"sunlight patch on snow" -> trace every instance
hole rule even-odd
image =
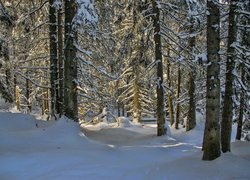
[[[108,145],[109,147],[113,148],[117,147],[115,145],[109,144]]]

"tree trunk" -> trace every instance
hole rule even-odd
[[[192,69],[191,72],[189,72],[188,90],[189,100],[189,106],[187,118],[186,127],[186,131],[188,131],[192,129],[196,126],[196,113],[195,96],[195,72],[192,71]]]
[[[14,95],[15,103],[17,110],[21,111],[20,110],[20,100],[19,87],[17,85],[17,77],[15,74],[13,79],[14,83],[13,81],[14,85],[14,91],[15,97]]]
[[[58,86],[59,91],[57,103],[58,104],[57,107],[58,107],[57,112],[59,113],[59,117],[61,117],[63,115],[64,109],[63,100],[64,86],[63,82],[64,78],[63,72],[64,73],[63,49],[63,33],[62,16],[62,8],[59,8],[58,12],[57,13],[58,17],[57,15],[58,34],[58,58],[59,76],[59,88]]]
[[[124,105],[124,108],[126,108],[126,112],[127,112],[126,116],[129,117],[131,117],[132,113],[131,113],[126,105]],[[131,78],[131,76],[128,76],[126,80],[127,86],[130,82]],[[127,103],[128,103],[129,105],[130,101],[129,99]],[[126,96],[129,97],[129,95]]]
[[[226,74],[225,91],[224,104],[222,116],[221,127],[221,138],[222,152],[229,152],[230,150],[231,134],[232,129],[233,107],[233,101],[232,97],[234,94],[234,86],[233,88],[234,77],[233,72],[235,68],[235,61],[236,57],[235,44],[237,36],[236,17],[236,13],[238,0],[231,0],[230,3],[229,21],[228,36],[227,58],[226,67]]]
[[[170,122],[171,127],[174,123],[174,112],[173,107],[172,92],[169,90],[167,94],[167,98],[168,110],[170,121]],[[171,87],[170,71],[170,64],[169,59],[166,59],[167,69],[166,68],[166,73],[167,77],[166,75],[167,86],[170,90],[172,86]],[[169,54],[169,49],[168,51],[168,56]]]
[[[237,129],[236,140],[241,140],[242,132],[243,119],[244,111],[244,104],[245,100],[244,93],[242,90],[240,97],[240,103],[239,116],[238,120]],[[242,83],[245,83],[244,79],[245,77],[245,71],[243,63],[241,68],[242,70],[241,74],[242,73],[241,75]]]
[[[43,101],[42,114],[45,115],[43,114],[48,114],[49,110],[49,100],[48,102],[49,95],[48,91],[50,91],[48,89],[44,89],[43,96]]]
[[[15,101],[17,110],[20,111],[21,110],[20,105],[20,90],[19,86],[15,86]]]
[[[117,100],[120,94],[120,91],[118,87],[119,87],[119,79],[118,81],[117,79],[115,88],[116,94],[115,98],[116,96]],[[121,107],[122,109],[121,105],[122,105],[120,101],[115,102],[117,103],[117,114],[119,118],[121,115]]]
[[[117,116],[120,117],[121,116],[120,109],[120,103],[118,101],[117,106]]]
[[[64,71],[64,96],[65,112],[65,116],[76,121],[78,121],[78,115],[77,94],[77,59],[76,55],[77,51],[75,45],[77,41],[77,33],[75,29],[73,27],[73,19],[77,11],[77,5],[75,1],[76,0],[65,0],[65,47],[64,52],[65,56]]]
[[[51,115],[56,118],[56,112],[57,94],[57,86],[58,74],[57,55],[57,32],[56,15],[56,11],[55,7],[53,7],[54,0],[49,0],[49,27],[50,45],[50,82],[51,86],[50,90],[51,98]]]
[[[6,84],[9,88],[11,85],[11,81],[10,83],[11,77],[11,71],[9,66],[10,66],[8,61],[7,65],[8,64],[7,68],[5,72],[6,76]]]
[[[30,104],[32,103],[30,98],[31,90],[31,84],[28,78],[30,75],[29,74],[29,70],[27,70],[26,73],[26,77],[27,77],[25,81],[26,81],[26,86],[25,84],[26,92],[26,97],[25,95],[28,109],[29,112],[31,112],[32,105]]]
[[[206,104],[206,119],[204,135],[204,146],[203,160],[211,160],[215,159],[221,155],[220,147],[220,127],[219,123],[220,107],[220,82],[219,78],[220,68],[220,58],[219,54],[220,46],[220,14],[218,5],[220,0],[215,0],[213,1],[207,0],[207,8],[208,13],[207,18],[207,57],[208,61],[207,72],[207,81]]]
[[[123,103],[122,106],[122,116],[125,116],[125,108]]]
[[[188,90],[189,102],[187,118],[186,125],[186,131],[188,131],[192,129],[196,126],[196,109],[195,92],[195,84],[196,70],[195,66],[191,67],[191,69],[189,73]],[[189,51],[193,54],[196,41],[196,37],[194,36],[190,37],[189,37],[188,41]],[[191,18],[190,23],[191,23],[190,30],[190,34],[191,34],[195,33],[194,24],[194,20],[195,19]],[[191,59],[193,59],[193,55],[189,55]]]
[[[157,87],[157,134],[158,136],[165,135],[166,133],[165,120],[166,122],[165,105],[164,100],[165,100],[164,96],[163,81],[163,72],[162,53],[161,41],[160,28],[160,11],[156,0],[152,0],[153,14],[154,14],[153,19],[154,33],[155,53],[155,59],[157,66],[157,80],[158,78]]]
[[[139,76],[137,72],[135,73],[134,88],[133,103],[133,122],[138,123],[142,122],[141,121],[141,109],[140,94],[139,86],[138,82],[139,78],[138,76]]]
[[[242,15],[238,18],[240,19],[240,23],[243,27],[241,30],[241,46],[244,47],[244,48],[241,55],[242,56],[241,73],[241,80],[244,85],[245,85],[246,88],[245,90],[244,87],[242,87],[241,92],[240,102],[239,117],[238,122],[236,139],[239,140],[241,139],[242,131],[243,120],[245,119],[245,120],[249,119],[249,107],[248,103],[249,99],[247,95],[246,89],[247,89],[249,89],[250,86],[249,85],[250,79],[249,68],[245,62],[249,62],[248,58],[247,60],[247,55],[246,51],[250,48],[250,33],[249,29],[250,21],[249,15]],[[242,0],[239,2],[243,3],[244,1],[243,11],[246,12],[250,12],[250,0]],[[245,114],[245,118],[244,116]]]
[[[180,105],[179,101],[180,101],[179,99],[180,95],[181,79],[181,71],[179,63],[178,65],[178,71],[177,84],[177,88],[176,97],[177,101],[176,106],[176,118],[175,125],[175,129],[179,129],[180,115]]]

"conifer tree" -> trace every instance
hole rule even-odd
[[[152,5],[154,17],[153,15],[154,38],[155,48],[155,59],[157,67],[157,135],[160,136],[165,135],[166,133],[166,129],[165,125],[166,121],[165,104],[164,92],[163,83],[163,72],[162,53],[161,37],[160,30],[161,32],[160,20],[160,15],[159,2],[155,0],[152,0]]]
[[[203,156],[203,160],[211,160],[215,159],[219,157],[221,153],[220,148],[220,127],[219,123],[220,109],[220,81],[219,77],[220,69],[220,58],[219,54],[220,46],[220,12],[218,4],[219,4],[219,0],[207,0],[207,9],[208,13],[207,16],[207,64],[207,82],[206,105],[206,121],[205,125],[204,138],[203,149],[204,151]]]
[[[53,118],[57,112],[56,113],[57,108],[56,108],[58,96],[57,92],[58,90],[57,86],[58,78],[58,67],[57,48],[57,26],[56,21],[57,23],[56,13],[56,9],[54,4],[54,0],[50,0],[49,3],[49,27],[50,45],[50,82],[51,86],[50,90],[51,98],[51,114]]]
[[[234,83],[234,76],[233,71],[235,70],[236,52],[235,48],[236,44],[237,36],[237,29],[236,25],[237,13],[237,5],[239,1],[237,0],[231,0],[230,3],[229,19],[228,36],[227,56],[226,69],[226,73],[225,92],[224,103],[222,115],[221,128],[221,138],[222,152],[226,152],[230,151],[231,135],[232,128],[233,108]]]
[[[65,43],[64,52],[65,59],[64,66],[64,102],[65,106],[64,110],[65,112],[65,116],[72,119],[76,121],[78,120],[78,114],[77,95],[77,87],[78,83],[77,78],[77,55],[76,57],[77,50],[75,45],[77,44],[77,33],[75,27],[73,26],[74,22],[75,21],[73,21],[77,11],[77,4],[75,0],[65,0],[65,25],[64,30],[65,28],[64,43]]]

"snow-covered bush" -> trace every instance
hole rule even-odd
[[[129,119],[130,118],[124,117],[118,117],[117,119],[118,127],[131,127],[131,123]]]

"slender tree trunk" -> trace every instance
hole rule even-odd
[[[181,71],[179,63],[178,66],[178,71],[177,84],[177,88],[176,97],[177,101],[176,106],[176,118],[175,125],[175,129],[179,129],[180,115],[180,103],[178,102],[179,100],[180,95],[181,79]]]
[[[46,111],[45,102],[45,91],[43,91],[42,96],[42,115],[45,115],[45,109]]]
[[[188,90],[189,102],[187,118],[186,125],[186,131],[188,131],[192,129],[196,126],[196,109],[195,92],[195,83],[196,71],[195,67],[190,67],[192,68],[189,73]],[[193,52],[195,45],[196,38],[194,35],[193,37],[189,37],[189,41],[188,44],[190,52]],[[191,24],[190,30],[190,34],[194,33],[195,32],[194,25],[194,20],[192,17],[190,22]],[[193,58],[192,54],[191,56],[190,55],[191,59]]]
[[[164,98],[163,79],[163,72],[162,53],[161,41],[160,28],[160,11],[156,0],[152,0],[153,12],[154,16],[153,17],[154,23],[153,21],[154,31],[155,53],[155,58],[157,66],[157,76],[158,80],[157,89],[157,135],[160,136],[165,135],[166,133],[165,120],[166,122],[165,106],[165,102],[164,104],[165,98]]]
[[[50,91],[48,89],[44,89],[43,94],[43,96],[42,103],[43,101],[42,106],[42,112],[43,116],[44,114],[48,114],[49,110],[49,100],[48,102],[49,95],[48,91]]]
[[[126,108],[127,115],[126,113],[126,115],[127,117],[131,117],[131,113],[132,115],[131,111],[130,113],[128,108],[125,104],[124,107],[125,108]],[[127,86],[130,82],[131,78],[131,76],[128,76],[126,80]],[[130,101],[129,99],[128,102],[126,103],[131,103],[129,101]],[[129,95],[126,96],[129,97]]]
[[[51,98],[51,113],[52,117],[56,117],[56,113],[57,97],[57,86],[58,74],[57,55],[57,32],[56,15],[56,11],[55,7],[53,7],[54,0],[49,0],[49,27],[50,45],[50,82],[51,86],[50,90]]]
[[[76,55],[77,51],[75,45],[77,41],[77,33],[73,27],[73,19],[77,11],[77,5],[75,0],[65,0],[65,47],[64,52],[65,56],[64,73],[64,96],[65,112],[65,116],[74,120],[74,121],[78,121],[78,114],[77,95],[77,59]]]
[[[5,78],[7,87],[10,87],[11,83],[10,84],[11,76],[11,72],[10,57],[9,46],[10,46],[8,42],[7,45],[8,43],[7,47],[3,47],[5,52],[4,53],[4,59],[6,66],[5,73],[6,77]],[[9,31],[11,32],[13,28],[10,27],[6,30]],[[11,36],[11,34],[8,34],[9,39]]]
[[[119,118],[121,115],[121,107],[122,109],[121,105],[122,105],[120,101],[117,101],[117,114]],[[116,95],[117,93],[116,98],[118,98],[120,94],[120,91],[118,87],[119,87],[119,80],[117,80],[116,83],[115,89],[116,91]]]
[[[20,105],[20,88],[17,86],[15,86],[15,99],[17,111],[18,109],[20,111],[21,110]]]
[[[8,64],[7,68],[5,72],[6,76],[6,84],[9,88],[11,85],[10,81],[11,79],[11,71],[9,66],[10,66],[8,61],[7,65]]]
[[[63,106],[64,98],[64,78],[64,69],[63,52],[63,33],[62,16],[62,8],[59,8],[58,12],[57,13],[57,19],[58,35],[58,58],[59,76],[59,85],[58,89],[59,89],[58,99],[57,104],[58,102],[57,108],[58,106],[57,112],[59,113],[59,117],[61,117],[63,115],[64,109],[64,104]]]
[[[139,77],[138,73],[135,73],[134,88],[133,105],[134,103],[133,112],[133,122],[138,123],[142,122],[141,121],[141,110],[140,95],[138,82],[139,78],[138,75]]]
[[[17,78],[15,74],[14,76],[14,80],[13,78],[14,82],[14,89],[15,97],[14,95],[15,101],[15,103],[17,110],[21,111],[20,110],[20,102],[19,87],[17,85]]]
[[[174,123],[174,113],[173,106],[172,93],[169,89],[169,92],[167,94],[167,98],[168,110],[170,121],[170,122],[171,127]],[[171,85],[170,72],[170,66],[171,66],[169,61],[170,60],[166,59],[167,69],[166,68],[166,73],[167,77],[166,75],[167,86],[170,90],[171,89]],[[169,52],[168,53],[169,55]]]
[[[119,118],[121,116],[120,109],[120,103],[118,101],[117,106],[117,114]]]
[[[123,103],[122,106],[122,116],[125,116],[125,108]]]
[[[2,90],[6,89],[7,94],[3,93],[5,100],[10,102],[10,99],[12,102],[13,98],[13,96],[12,98],[10,92],[11,87],[10,89],[11,85],[11,68],[10,61],[9,48],[9,44],[8,47],[3,47],[5,52],[4,53],[5,69],[5,77],[6,85],[4,89]],[[8,97],[4,95],[6,95],[9,94],[10,96]],[[11,28],[7,30],[9,30],[9,31],[13,28]]]
[[[222,152],[229,152],[230,150],[231,134],[232,129],[233,107],[233,101],[232,97],[234,94],[234,89],[233,85],[234,79],[233,71],[235,68],[236,51],[235,50],[234,44],[236,41],[237,36],[236,17],[236,12],[238,0],[231,0],[230,3],[229,21],[228,36],[227,58],[226,67],[226,76],[225,91],[224,104],[222,116],[221,127],[221,138]]]
[[[220,127],[219,123],[220,107],[220,82],[219,78],[220,68],[220,58],[219,54],[220,46],[220,14],[218,5],[220,0],[207,0],[207,8],[208,13],[207,18],[207,57],[208,61],[207,72],[207,82],[206,105],[206,121],[205,125],[203,150],[204,150],[203,156],[203,160],[211,160],[215,159],[219,157],[221,153],[220,148]]]
[[[14,96],[15,104],[17,108],[17,110],[21,111],[20,110],[20,100],[19,98],[19,102],[18,104],[17,93],[18,95],[17,91],[18,85],[17,87],[17,82],[18,78],[17,80],[16,69],[16,65],[14,65],[13,70],[13,84]],[[12,57],[10,57],[14,60],[16,60],[16,45],[14,37],[12,40]],[[16,34],[14,33],[13,32],[16,32],[12,30],[12,35],[13,36]]]
[[[242,90],[240,97],[240,103],[239,116],[238,120],[237,129],[236,140],[241,140],[242,132],[243,119],[244,111],[244,104],[245,98],[244,93]],[[241,69],[242,73],[241,71],[242,74],[241,75],[242,83],[245,83],[244,78],[245,80],[245,71],[244,67],[245,68],[243,64],[242,65]]]
[[[32,103],[30,98],[31,90],[31,84],[28,78],[26,78],[25,82],[26,81],[25,89],[26,87],[26,99],[27,103],[28,111],[31,112],[32,105],[30,104]],[[26,73],[26,77],[29,77],[30,75],[29,74],[29,70],[27,70]]]
[[[192,129],[196,126],[196,113],[195,96],[195,72],[192,71],[192,69],[191,72],[189,72],[188,90],[189,100],[189,106],[187,118],[186,127],[186,131],[188,131]]]

